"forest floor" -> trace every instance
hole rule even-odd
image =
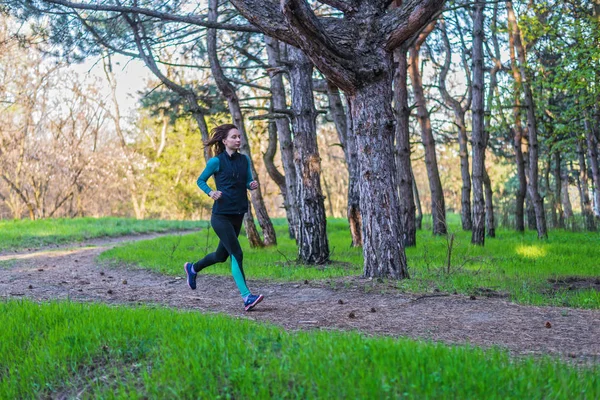
[[[418,295],[399,291],[392,283],[355,277],[286,283],[251,280],[247,282],[254,293],[263,293],[266,299],[251,312],[244,312],[242,301],[231,277],[199,274],[196,291],[189,290],[182,265],[180,277],[167,276],[137,268],[102,264],[95,259],[102,252],[122,242],[155,238],[165,234],[141,234],[112,238],[95,239],[72,245],[0,254],[0,299],[28,298],[36,301],[65,300],[125,305],[154,305],[210,313],[219,313],[274,324],[287,329],[354,330],[367,334],[410,338],[445,343],[504,348],[514,355],[554,356],[584,364],[600,364],[600,310],[588,310],[560,307],[545,307],[518,305],[493,292],[476,296],[440,293]]]

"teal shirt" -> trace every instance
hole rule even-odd
[[[212,157],[214,158],[209,159],[205,168],[197,180],[197,184],[202,191],[209,195],[212,190],[208,185],[207,182],[210,177],[219,171],[220,162],[217,157]],[[254,180],[252,174],[250,164],[250,160],[248,156],[244,155],[248,161],[248,166],[246,188],[250,190],[250,183]]]

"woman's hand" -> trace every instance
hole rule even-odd
[[[251,182],[249,186],[250,190],[254,190],[258,188],[258,182],[254,180],[254,181]]]
[[[209,195],[212,199],[216,201],[217,200],[222,196],[222,192],[220,191],[211,191]]]

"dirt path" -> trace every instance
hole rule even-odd
[[[356,330],[367,333],[417,338],[456,344],[470,343],[482,347],[498,346],[509,349],[513,354],[551,354],[584,363],[600,363],[600,311],[516,305],[503,299],[478,297],[475,301],[462,295],[428,297],[401,293],[391,289],[385,284],[358,278],[348,278],[329,283],[319,282],[275,283],[249,280],[249,286],[265,294],[266,300],[249,313],[244,313],[239,295],[231,278],[199,274],[197,291],[190,291],[182,277],[172,277],[131,268],[116,268],[99,265],[94,259],[103,251],[123,241],[150,239],[161,234],[151,234],[89,241],[84,244],[50,250],[31,251],[17,254],[0,254],[0,298],[28,297],[35,300],[68,299],[75,301],[91,301],[115,304],[155,304],[207,312],[217,312],[259,321],[271,322],[289,329],[331,329]]]

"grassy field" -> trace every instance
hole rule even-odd
[[[573,367],[551,359],[515,359],[501,351],[448,346],[388,338],[370,338],[356,333],[328,332],[288,332],[272,326],[216,315],[209,315],[159,308],[131,308],[62,302],[39,304],[27,301],[0,301],[0,394],[1,399],[56,398],[190,398],[353,398],[388,398],[585,399],[600,398],[599,367]]]
[[[525,304],[565,306],[600,309],[600,292],[593,288],[582,289],[566,283],[555,282],[575,277],[587,279],[592,283],[600,277],[600,233],[551,231],[549,240],[539,241],[534,230],[523,234],[498,228],[496,239],[487,239],[485,247],[471,246],[469,232],[461,232],[457,216],[451,216],[449,229],[455,236],[450,264],[447,263],[449,245],[447,237],[433,237],[429,230],[418,231],[417,248],[406,249],[411,279],[397,282],[399,290],[415,292],[430,292],[436,290],[478,295],[488,294],[509,296],[513,300]],[[362,249],[350,247],[348,224],[345,220],[328,220],[328,233],[332,263],[325,266],[307,266],[296,263],[297,248],[294,241],[289,239],[284,221],[277,220],[278,247],[251,250],[245,237],[241,237],[246,275],[251,279],[265,279],[295,281],[307,280],[323,280],[338,277],[362,274]],[[101,255],[101,259],[113,263],[124,263],[173,275],[181,275],[184,261],[194,261],[216,248],[218,239],[211,229],[189,235],[164,237],[150,241],[133,243],[113,249]],[[229,275],[231,270],[228,262],[205,269],[202,273]]]
[[[206,226],[206,222],[198,221],[174,221],[152,220],[141,220],[118,218],[77,218],[71,219],[20,220],[0,220],[0,251],[28,248],[35,248],[51,244],[58,244],[82,241],[86,239],[109,236],[119,236],[134,233],[161,232],[177,229],[191,229]]]

